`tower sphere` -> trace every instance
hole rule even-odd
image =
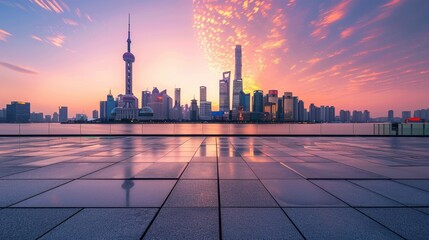
[[[123,60],[127,62],[134,62],[135,60],[135,59],[134,55],[130,52],[125,52],[123,55]]]

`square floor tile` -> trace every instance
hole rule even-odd
[[[166,207],[218,207],[218,189],[216,180],[179,180],[172,192],[168,198],[165,204]]]
[[[278,207],[277,203],[274,200],[259,180],[220,180],[220,189],[221,207]]]

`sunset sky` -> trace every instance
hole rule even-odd
[[[124,65],[122,54],[126,51],[127,17],[131,13],[132,51],[135,56],[133,93],[140,99],[142,90],[166,89],[173,98],[175,86],[182,88],[182,103],[189,103],[194,96],[198,99],[200,84],[208,87],[208,98],[217,109],[218,103],[218,85],[223,71],[234,71],[234,44],[243,45],[243,78],[245,91],[278,89],[280,94],[289,90],[305,102],[306,107],[311,103],[318,105],[334,105],[339,110],[370,110],[373,117],[386,116],[388,109],[394,109],[399,117],[399,111],[429,108],[429,1],[425,0],[254,0],[226,0],[222,1],[206,0],[22,0],[0,0],[0,109],[12,100],[31,101],[31,111],[52,114],[61,105],[69,106],[69,116],[82,112],[89,115],[92,110],[99,108],[99,101],[104,100],[110,88],[115,96],[124,92]]]

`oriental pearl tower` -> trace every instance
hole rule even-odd
[[[130,16],[129,14],[128,23],[128,33],[127,46],[127,50],[128,51],[123,54],[123,59],[125,62],[125,94],[122,98],[122,105],[121,107],[125,109],[137,109],[138,107],[138,99],[133,95],[132,86],[132,64],[134,63],[135,59],[134,55],[131,52],[131,48],[130,27]]]

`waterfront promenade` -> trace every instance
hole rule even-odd
[[[429,138],[396,137],[157,137],[0,137],[0,239],[236,239],[429,239]]]

